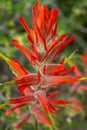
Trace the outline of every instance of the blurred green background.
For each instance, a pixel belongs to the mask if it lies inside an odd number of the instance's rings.
[[[31,25],[31,18],[32,14],[31,13],[31,9],[32,5],[34,5],[36,1],[34,0],[0,0],[0,51],[9,57],[17,58],[24,66],[32,72],[33,72],[33,70],[29,63],[28,63],[26,59],[16,48],[12,46],[11,41],[12,37],[13,38],[17,39],[20,43],[22,43],[27,46],[26,34],[23,28],[20,24],[18,19],[21,14],[25,18],[29,25],[30,27]],[[70,35],[75,34],[76,34],[76,37],[72,44],[68,46],[63,50],[61,55],[65,56],[63,55],[69,56],[75,49],[79,49],[76,55],[75,56],[74,60],[80,67],[82,64],[79,59],[78,61],[77,58],[79,53],[80,54],[87,50],[87,4],[87,0],[41,0],[37,0],[41,2],[41,4],[46,3],[50,10],[53,7],[57,7],[59,10],[59,14],[57,19],[59,27],[58,25],[57,35],[59,35],[63,33],[66,33]],[[60,113],[58,113],[58,118],[57,116],[56,120],[59,124],[60,130],[87,130],[87,115],[84,115],[86,116],[80,114],[75,116],[76,117],[72,117],[71,123],[67,121],[68,117],[64,109],[61,109]],[[5,115],[5,110],[7,110],[7,106],[2,110],[0,110],[0,130],[13,130],[12,126],[11,126],[14,121],[16,120],[15,113],[13,113],[8,116]],[[2,103],[8,99],[10,97],[14,97],[18,95],[18,94],[15,87],[3,86],[4,87],[0,87],[0,103]],[[12,74],[7,64],[0,58],[0,82],[8,81],[12,78]],[[35,129],[34,128],[34,126],[30,124],[26,123],[22,126],[23,130]],[[43,125],[41,125],[40,127],[39,125],[39,130],[44,130],[49,129]],[[79,99],[82,97],[82,95],[78,95]],[[87,95],[83,93],[84,97],[84,94],[87,99]],[[86,100],[82,101],[85,102],[85,101]],[[55,62],[57,61],[56,59]]]

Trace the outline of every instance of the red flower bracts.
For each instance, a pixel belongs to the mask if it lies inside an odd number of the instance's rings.
[[[25,114],[24,115],[22,111],[20,115],[23,118],[13,126],[16,128],[18,128],[26,121],[32,120],[33,123],[35,121],[49,125],[53,125],[52,119],[51,115],[54,115],[56,111],[58,111],[57,105],[65,106],[63,105],[68,105],[70,102],[62,100],[58,100],[56,96],[59,92],[60,91],[54,90],[53,92],[47,91],[51,88],[59,87],[59,85],[64,84],[71,84],[79,81],[80,77],[81,76],[74,76],[68,75],[72,72],[74,72],[74,67],[67,69],[64,63],[64,59],[58,63],[57,64],[51,63],[58,55],[62,49],[73,41],[75,37],[75,35],[69,37],[65,34],[63,34],[57,37],[56,34],[58,24],[57,23],[56,19],[58,14],[58,9],[56,8],[51,9],[53,10],[48,10],[47,6],[45,4],[40,6],[40,2],[36,2],[35,6],[32,7],[32,28],[29,27],[25,20],[21,15],[19,19],[19,20],[21,24],[24,28],[27,34],[27,39],[29,44],[29,48],[27,48],[22,45],[18,41],[14,39],[12,40],[12,44],[18,48],[25,56],[29,61],[36,71],[36,73],[32,73],[27,70],[16,60],[7,58],[7,57],[0,53],[0,57],[2,57],[9,65],[15,75],[15,76],[14,80],[6,83],[7,85],[16,84],[18,85],[17,89],[20,94],[20,97],[13,98],[9,99],[6,103],[0,106],[1,107],[2,107],[8,104],[13,104],[13,107],[6,111],[6,114],[10,114],[12,111],[17,110],[21,111],[20,110],[21,107],[28,106],[29,108],[29,112]],[[33,115],[33,114],[37,116],[31,116]],[[40,116],[37,119],[36,117]],[[34,117],[36,118],[35,120]]]

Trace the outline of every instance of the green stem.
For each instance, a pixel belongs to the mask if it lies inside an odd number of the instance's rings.
[[[0,109],[1,109],[9,104],[8,100],[6,103],[5,101],[5,103],[0,105]]]
[[[50,127],[50,130],[54,130],[52,129],[56,130],[60,130],[56,127],[55,120],[53,118],[51,113],[49,111],[48,115],[53,125],[53,127]]]
[[[38,130],[38,123],[36,119],[35,120],[35,130]]]

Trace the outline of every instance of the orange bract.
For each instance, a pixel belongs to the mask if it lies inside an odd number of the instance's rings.
[[[30,109],[30,114],[25,114],[25,116],[21,116],[24,118],[18,122],[15,126],[15,128],[19,128],[24,122],[30,120],[28,119],[32,117],[34,122],[34,117],[32,116],[32,112],[37,116],[39,115],[39,119],[37,118],[38,122],[40,122],[48,125],[52,125],[53,121],[51,116],[50,113],[53,114],[58,110],[57,105],[66,105],[70,103],[67,101],[62,100],[58,100],[55,96],[59,91],[49,92],[48,91],[50,87],[54,87],[53,88],[62,84],[68,84],[78,82],[80,78],[81,77],[72,75],[74,76],[68,75],[72,72],[74,72],[74,67],[72,67],[68,69],[67,68],[64,63],[64,59],[57,64],[55,64],[49,63],[54,60],[63,48],[69,44],[74,40],[75,36],[76,35],[71,35],[73,36],[69,37],[65,34],[60,35],[57,39],[56,33],[58,24],[57,23],[56,19],[58,14],[58,9],[56,8],[51,9],[53,10],[49,10],[45,4],[40,6],[40,2],[36,2],[35,6],[32,7],[32,28],[29,27],[25,20],[22,16],[20,16],[19,20],[21,24],[24,28],[27,33],[27,37],[29,44],[29,48],[27,48],[20,44],[17,40],[13,39],[12,44],[18,48],[25,56],[29,61],[36,71],[36,73],[31,73],[27,70],[16,60],[7,58],[7,57],[0,53],[0,55],[9,65],[12,69],[16,76],[12,82],[8,82],[9,84],[14,83],[18,85],[17,89],[20,94],[20,96],[15,98],[9,99],[6,104],[5,104],[0,107],[4,107],[5,105],[12,104],[14,105],[14,107],[6,111],[6,114],[10,114],[13,111],[27,105]],[[49,116],[51,120],[51,121],[44,115],[45,111]],[[43,110],[43,114],[41,110],[41,106],[44,111]]]

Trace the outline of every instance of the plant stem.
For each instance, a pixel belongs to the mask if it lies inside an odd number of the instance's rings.
[[[38,130],[38,123],[36,119],[35,120],[35,130]]]

